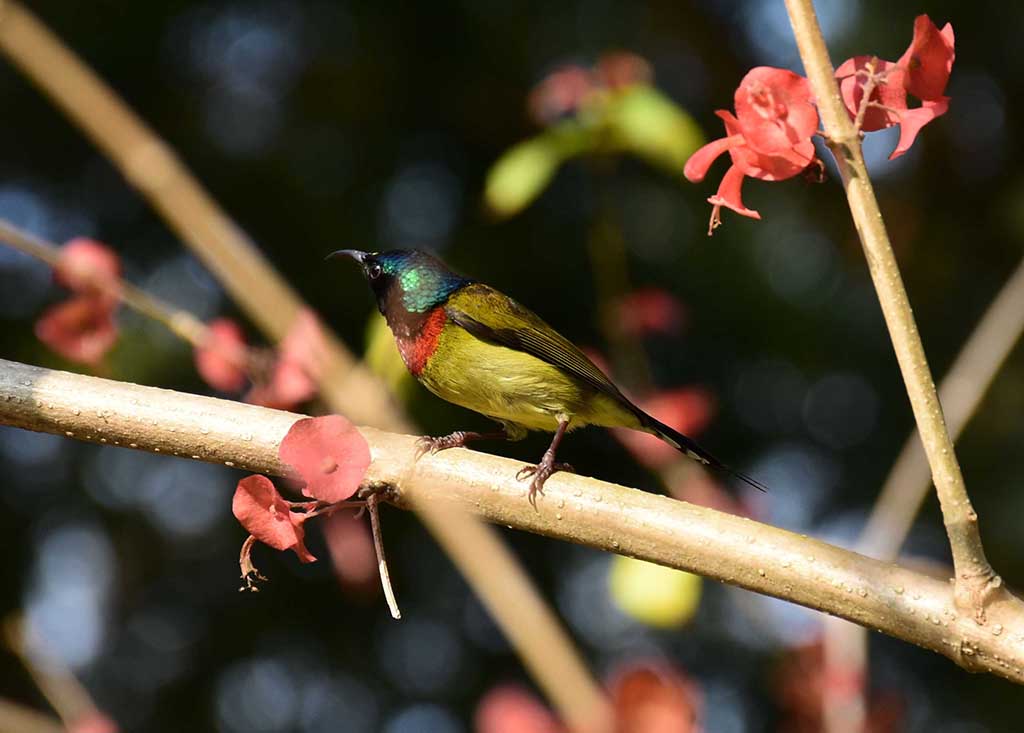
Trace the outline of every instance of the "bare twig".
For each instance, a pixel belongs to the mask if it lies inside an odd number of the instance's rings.
[[[826,136],[835,156],[854,222],[861,240],[932,473],[952,551],[955,576],[954,588],[957,610],[971,614],[979,624],[985,623],[988,606],[1011,598],[986,558],[980,537],[977,515],[971,505],[901,276],[865,165],[858,135],[843,103],[811,0],[785,0],[802,60],[818,104]]]
[[[1024,605],[1009,595],[990,604],[988,628],[958,610],[950,584],[908,569],[866,557],[820,541],[746,519],[581,476],[559,473],[546,484],[544,499],[533,509],[514,473],[524,464],[459,448],[416,461],[416,438],[364,428],[373,460],[364,483],[369,488],[389,487],[388,500],[398,506],[452,504],[496,523],[674,567],[830,613],[941,653],[965,667],[1024,683]],[[286,471],[278,456],[278,445],[299,415],[238,403],[44,369],[0,360],[0,423],[96,442],[195,458],[278,476]]]
[[[878,57],[872,57],[868,63],[866,68],[867,74],[865,82],[863,86],[863,95],[856,116],[854,123],[854,129],[859,134],[863,134],[863,124],[864,118],[868,109],[871,104],[871,97],[879,80],[876,74],[876,68],[878,64]]]
[[[953,440],[958,438],[978,408],[1000,368],[1024,332],[1024,261],[1022,261],[995,298],[963,347],[942,383],[939,393]],[[883,486],[858,544],[860,551],[884,559],[895,558],[931,485],[927,462],[918,437],[915,433],[909,436]]]
[[[379,497],[375,494],[371,494],[366,501],[366,505],[370,518],[374,546],[378,561],[378,569],[383,591],[392,617],[397,620],[401,618],[401,613],[397,603],[391,582],[383,543],[378,510]]]

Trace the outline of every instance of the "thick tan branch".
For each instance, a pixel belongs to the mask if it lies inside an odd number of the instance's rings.
[[[558,474],[549,481],[536,510],[527,502],[525,485],[513,478],[521,463],[459,448],[417,461],[414,437],[365,428],[373,458],[366,483],[387,488],[389,500],[398,505],[451,503],[493,522],[671,566],[830,613],[939,652],[964,666],[1024,683],[1024,605],[1007,594],[990,605],[990,626],[982,627],[957,610],[949,584],[800,535],[727,514],[581,476]],[[270,474],[284,471],[276,453],[280,441],[298,415],[243,404],[43,369],[0,360],[0,423],[92,441],[199,459]]]
[[[975,512],[970,502],[911,308],[865,164],[857,131],[842,101],[832,65],[815,14],[812,0],[785,0],[802,60],[818,105],[825,133],[835,155],[853,219],[865,253],[869,268],[900,367],[937,492],[953,556],[958,609],[971,611],[979,622],[984,622],[987,603],[1000,597],[1001,581],[988,563],[982,545]]]

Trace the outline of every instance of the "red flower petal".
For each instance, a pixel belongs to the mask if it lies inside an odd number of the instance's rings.
[[[744,144],[745,140],[741,134],[733,134],[727,137],[715,140],[706,144],[693,153],[687,161],[684,167],[684,175],[689,181],[697,183],[703,180],[712,163],[720,156],[727,151]],[[718,111],[717,114],[730,114],[724,111]]]
[[[760,153],[771,155],[776,155],[810,138],[818,130],[818,114],[813,102],[813,96],[807,79],[788,70],[771,67],[755,67],[745,75],[735,93],[735,107],[741,130],[749,147]]]
[[[343,588],[364,593],[381,588],[377,581],[377,559],[369,529],[364,521],[357,518],[348,513],[341,512],[331,515],[323,522],[322,527],[327,546],[337,579]]]
[[[97,241],[86,238],[76,238],[62,246],[57,264],[54,269],[55,280],[63,286],[77,293],[109,296],[111,289],[115,291],[118,286],[121,272],[120,258],[111,248]]]
[[[939,99],[923,101],[921,107],[904,111],[900,116],[900,138],[896,148],[890,156],[890,160],[896,159],[907,151],[914,142],[922,127],[948,111],[950,97],[940,97]]]
[[[109,299],[94,295],[80,295],[48,308],[37,321],[35,327],[35,335],[51,349],[69,360],[91,365],[98,364],[117,341],[118,331],[113,315],[113,305]]]
[[[729,152],[734,164],[741,169],[744,175],[770,181],[783,180],[801,173],[814,158],[814,145],[808,138],[790,148],[786,148],[773,155],[758,152],[746,144],[730,147]],[[737,118],[727,111],[721,110],[715,112],[723,121],[728,134],[732,136],[741,133],[741,127]],[[723,193],[720,187],[719,196]],[[736,188],[738,193],[739,184]]]
[[[642,288],[624,296],[616,302],[614,311],[617,327],[627,334],[640,337],[650,334],[658,333],[670,335],[678,333],[682,326],[685,315],[682,303],[669,292],[658,288]]]
[[[281,409],[291,409],[313,397],[318,389],[318,384],[322,374],[326,341],[318,319],[312,311],[304,309],[297,314],[287,334],[278,347],[279,356],[268,384],[256,385],[245,398],[246,402]]]
[[[906,89],[923,101],[937,101],[943,96],[955,57],[953,28],[949,23],[940,31],[927,15],[920,15],[915,19],[913,40],[899,62],[907,74]]]
[[[649,83],[653,78],[653,71],[650,64],[642,57],[637,54],[622,51],[603,54],[597,64],[595,71],[598,81],[609,89],[617,89],[640,83]]]
[[[867,69],[875,58],[874,74],[885,74],[878,80],[872,93],[870,101],[881,105],[887,109],[872,106],[867,109],[864,116],[862,130],[866,132],[879,130],[898,124],[900,111],[907,109],[904,71],[897,63],[865,55],[851,58],[844,62],[836,71],[835,75],[840,81],[840,87],[843,100],[852,119],[856,119],[862,101]]]
[[[616,729],[619,733],[695,733],[700,730],[698,720],[701,703],[699,691],[694,684],[681,674],[665,663],[633,663],[613,675],[608,684],[618,725]]]
[[[68,726],[68,733],[118,733],[119,728],[116,722],[104,713],[98,710],[91,710],[74,719],[72,723]]]
[[[706,427],[713,413],[713,401],[709,393],[701,389],[684,387],[659,392],[637,403],[643,410],[670,427],[690,436],[698,433]],[[654,436],[638,431],[621,428],[612,430],[614,435],[634,456],[638,461],[653,469],[661,468],[679,458],[681,454],[668,444]]]
[[[236,393],[241,391],[247,380],[245,369],[246,359],[246,342],[241,328],[234,320],[227,318],[219,318],[208,324],[207,341],[193,353],[198,373],[207,384],[220,391]]]
[[[565,115],[573,113],[580,107],[584,100],[599,87],[590,71],[580,66],[570,65],[556,70],[543,79],[530,93],[528,99],[528,108],[532,119],[542,125],[550,124]]]
[[[493,688],[484,695],[477,707],[474,719],[474,729],[476,733],[558,733],[563,730],[558,721],[537,697],[519,685],[505,684]]]
[[[741,190],[744,177],[744,172],[739,165],[734,164],[728,170],[722,180],[716,194],[708,198],[708,202],[717,207],[725,206],[744,216],[756,219],[761,219],[760,213],[746,208],[741,199]]]
[[[352,496],[359,487],[371,460],[368,444],[359,431],[344,417],[335,414],[322,417],[302,419],[293,424],[279,447],[279,456],[282,461],[292,467],[306,484],[302,491],[308,497],[331,503],[342,501]]]
[[[290,511],[289,505],[279,494],[271,481],[263,475],[253,475],[239,481],[232,501],[232,512],[245,529],[259,541],[278,550],[292,549],[303,563],[317,560],[304,545],[304,532],[303,523],[305,515]]]

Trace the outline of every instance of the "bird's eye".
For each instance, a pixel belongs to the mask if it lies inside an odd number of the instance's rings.
[[[376,279],[380,276],[382,272],[382,267],[378,264],[373,264],[368,268],[367,272],[368,276],[371,280]]]

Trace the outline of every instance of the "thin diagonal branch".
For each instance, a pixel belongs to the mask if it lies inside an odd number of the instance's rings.
[[[865,164],[857,131],[842,101],[834,72],[815,13],[812,0],[785,0],[798,47],[847,196],[853,220],[864,249],[868,265],[895,351],[931,470],[951,547],[955,576],[956,604],[959,610],[971,612],[979,623],[985,623],[987,605],[1005,597],[1001,580],[987,561],[978,530],[978,519],[969,499],[911,308]]]
[[[262,328],[275,343],[285,336],[304,306],[300,298],[266,261],[253,242],[216,203],[174,152],[89,68],[28,10],[13,0],[0,0],[0,50],[91,138],[133,186],[147,198],[177,234],[214,273],[253,322]],[[324,374],[320,384],[324,395],[351,419],[397,430],[408,429],[408,423],[373,375],[353,357],[336,338],[325,330]]]
[[[1024,261],[1022,261],[994,299],[965,344],[942,382],[939,393],[952,437],[956,440],[976,412],[996,375],[1024,332]],[[930,478],[927,462],[917,433],[909,436],[883,486],[858,544],[860,551],[882,559],[895,559],[916,515],[930,488]]]
[[[294,291],[274,271],[243,232],[213,200],[172,151],[106,84],[25,8],[13,0],[0,0],[0,49],[47,94],[100,147],[123,173],[149,200],[170,225],[223,282],[236,301],[274,341],[282,339],[304,306]],[[493,575],[479,577],[472,585],[530,669],[547,669],[550,673],[540,682],[568,724],[599,733],[606,727],[604,695],[581,661],[569,636],[551,613],[538,610],[534,620],[547,625],[542,630],[549,643],[546,647],[517,645],[514,640],[524,638],[518,617],[499,603],[508,585],[533,588],[524,570],[494,533],[481,526],[473,533],[474,543],[456,541],[459,528],[469,528],[474,521],[466,515],[445,524],[428,520],[432,507],[425,505],[418,512],[436,536],[449,548],[451,558],[464,575],[475,554],[492,557]],[[324,329],[326,345],[320,389],[330,408],[358,421],[398,431],[412,428],[381,383],[347,351],[338,339]],[[544,604],[536,590],[527,595],[530,603]]]
[[[958,438],[980,405],[998,371],[1024,332],[1024,260],[990,305],[942,381],[939,392],[953,440]],[[870,556],[890,560],[895,559],[931,486],[928,464],[917,433],[909,436],[885,481],[857,545],[859,551]],[[825,623],[823,643],[826,669],[841,669],[853,679],[865,681],[868,656],[867,632],[864,628],[835,620]],[[833,719],[827,726],[829,733],[861,732],[866,709],[862,690],[849,686],[825,686],[824,694],[833,696],[824,704]]]
[[[194,347],[199,348],[206,342],[208,329],[200,320],[187,311],[170,306],[128,282],[120,279],[115,285],[102,280],[94,284],[98,287],[113,290],[116,297],[127,306],[145,316],[161,323],[173,333]],[[56,244],[49,242],[20,229],[4,219],[0,219],[0,243],[4,243],[47,264],[52,268],[57,268],[60,258],[60,249]]]
[[[450,504],[478,515],[488,521],[666,565],[821,610],[943,654],[964,667],[1024,683],[1024,605],[1008,595],[989,604],[989,627],[983,627],[958,610],[949,584],[902,567],[863,556],[817,540],[742,518],[581,476],[559,473],[546,484],[544,496],[535,510],[526,499],[526,486],[514,478],[520,462],[458,448],[417,461],[415,438],[364,427],[373,460],[364,484],[387,491],[387,499],[398,506]],[[50,370],[0,360],[0,423],[97,442],[198,459],[276,475],[286,471],[278,456],[278,445],[299,415],[227,401]]]

